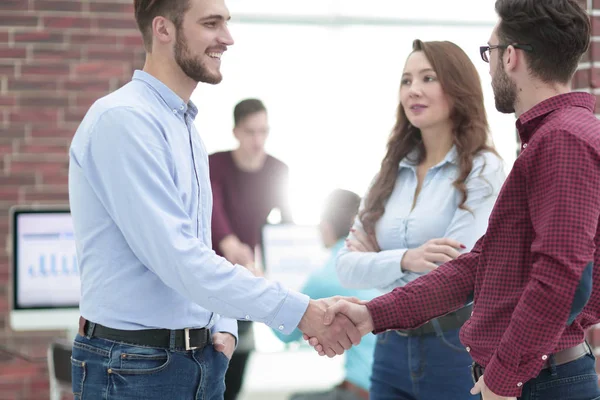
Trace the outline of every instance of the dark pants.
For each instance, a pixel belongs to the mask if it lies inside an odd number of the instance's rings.
[[[239,353],[236,351],[233,355],[226,373],[225,378],[226,392],[225,390],[224,400],[235,400],[239,394],[243,383],[244,374],[250,354],[249,352]]]
[[[393,330],[379,335],[375,350],[370,393],[371,400],[469,400],[478,398],[468,393],[473,386],[471,375],[471,369],[472,359],[459,340],[459,329],[446,332],[439,336],[432,334],[414,337],[401,336]]]
[[[595,359],[592,354],[588,354],[572,362],[542,370],[538,376],[524,384],[522,394],[519,400],[600,400],[600,389],[598,383],[598,376],[595,370]]]
[[[215,351],[211,343],[200,349],[192,351],[163,349],[131,345],[104,339],[83,337],[78,335],[74,341],[72,357],[72,386],[75,400],[165,400],[169,399],[186,400],[222,400],[225,387],[224,377],[229,361],[223,353]]]

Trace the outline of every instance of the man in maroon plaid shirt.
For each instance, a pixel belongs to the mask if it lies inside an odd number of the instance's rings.
[[[593,280],[600,283],[599,254],[600,174],[600,123],[594,115],[596,97],[582,92],[570,92],[570,82],[582,55],[589,47],[590,25],[588,16],[575,0],[496,0],[496,10],[500,18],[487,45],[481,47],[481,58],[489,63],[497,110],[504,113],[516,113],[518,119],[516,124],[522,143],[522,151],[504,185],[489,220],[488,230],[471,251],[407,285],[362,305],[340,302],[329,309],[326,320],[338,313],[345,314],[356,323],[362,333],[413,328],[474,301],[473,314],[461,329],[461,341],[473,357],[477,382],[471,392],[486,400],[511,398],[577,400],[600,399],[594,358],[584,340],[586,329],[600,321],[600,284],[592,285]],[[312,338],[310,343],[322,350]]]

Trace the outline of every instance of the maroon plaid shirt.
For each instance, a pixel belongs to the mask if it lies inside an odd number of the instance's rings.
[[[522,115],[517,122],[523,150],[506,180],[490,217],[487,231],[470,252],[407,285],[371,301],[367,306],[373,318],[376,333],[391,329],[415,328],[431,319],[461,307],[474,295],[474,307],[472,316],[461,329],[461,340],[476,361],[485,367],[486,384],[494,393],[505,396],[520,396],[523,384],[539,374],[548,355],[583,342],[585,329],[600,321],[600,268],[592,268],[599,263],[600,227],[600,123],[594,115],[595,97],[584,93],[570,93],[547,99]],[[592,279],[598,283],[591,288]]]

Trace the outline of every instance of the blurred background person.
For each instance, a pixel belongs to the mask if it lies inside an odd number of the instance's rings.
[[[269,132],[267,109],[259,99],[245,99],[237,104],[234,109],[234,124],[233,133],[239,144],[235,150],[215,153],[209,156],[210,176],[213,195],[212,236],[214,251],[231,262],[245,266],[257,274],[255,267],[255,251],[260,242],[260,229],[273,209],[280,210],[282,222],[291,222],[291,214],[287,200],[288,167],[281,161],[266,153],[265,145]],[[251,321],[238,321],[238,343],[225,377],[226,389],[224,400],[235,400],[242,386],[244,373],[250,352],[255,348]]]
[[[360,196],[351,191],[336,189],[327,198],[321,215],[319,227],[323,245],[330,250],[331,257],[322,268],[313,272],[301,290],[305,294],[314,299],[323,298],[339,295],[356,297],[364,300],[368,300],[381,294],[378,290],[365,290],[344,288],[339,281],[335,268],[335,262],[338,252],[344,245],[344,240],[347,236],[357,214],[360,203]],[[368,334],[362,340],[360,344],[347,351],[344,366],[345,378],[343,382],[328,391],[299,393],[292,396],[290,400],[355,400],[368,399],[375,341],[374,334]],[[302,339],[302,334],[298,329],[289,335],[284,335],[273,329],[274,334],[282,341],[288,343]]]
[[[376,288],[388,291],[403,285],[436,268],[442,263],[458,257],[462,250],[470,249],[486,229],[489,216],[505,177],[502,161],[490,143],[480,78],[474,66],[462,49],[450,42],[425,42],[415,40],[402,74],[396,124],[388,141],[387,150],[380,169],[369,190],[345,247],[340,252],[336,268],[344,286],[355,288]],[[401,331],[389,331],[378,336],[372,374],[371,399],[430,399],[463,400],[471,397],[470,356],[459,340],[459,329],[470,316],[472,305],[467,303],[464,308],[430,321],[418,329]]]

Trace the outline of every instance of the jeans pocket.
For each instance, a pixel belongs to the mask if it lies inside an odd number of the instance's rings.
[[[465,348],[460,341],[458,331],[445,331],[447,332],[442,332],[441,336],[438,336],[441,343],[446,347],[452,350],[462,353],[467,353]]]
[[[581,400],[600,399],[600,390],[598,386],[598,376],[595,374],[583,374],[580,375],[548,380],[547,382],[536,383],[532,389],[535,399],[552,400]]]
[[[169,352],[165,349],[148,348],[131,346],[123,346],[118,353],[120,361],[119,368],[111,368],[112,372],[122,375],[146,375],[159,372],[166,368],[170,362],[171,357]]]
[[[71,357],[71,365],[72,385],[72,389],[75,400],[81,400],[83,397],[83,390],[86,373],[85,366],[85,362],[80,361]]]

